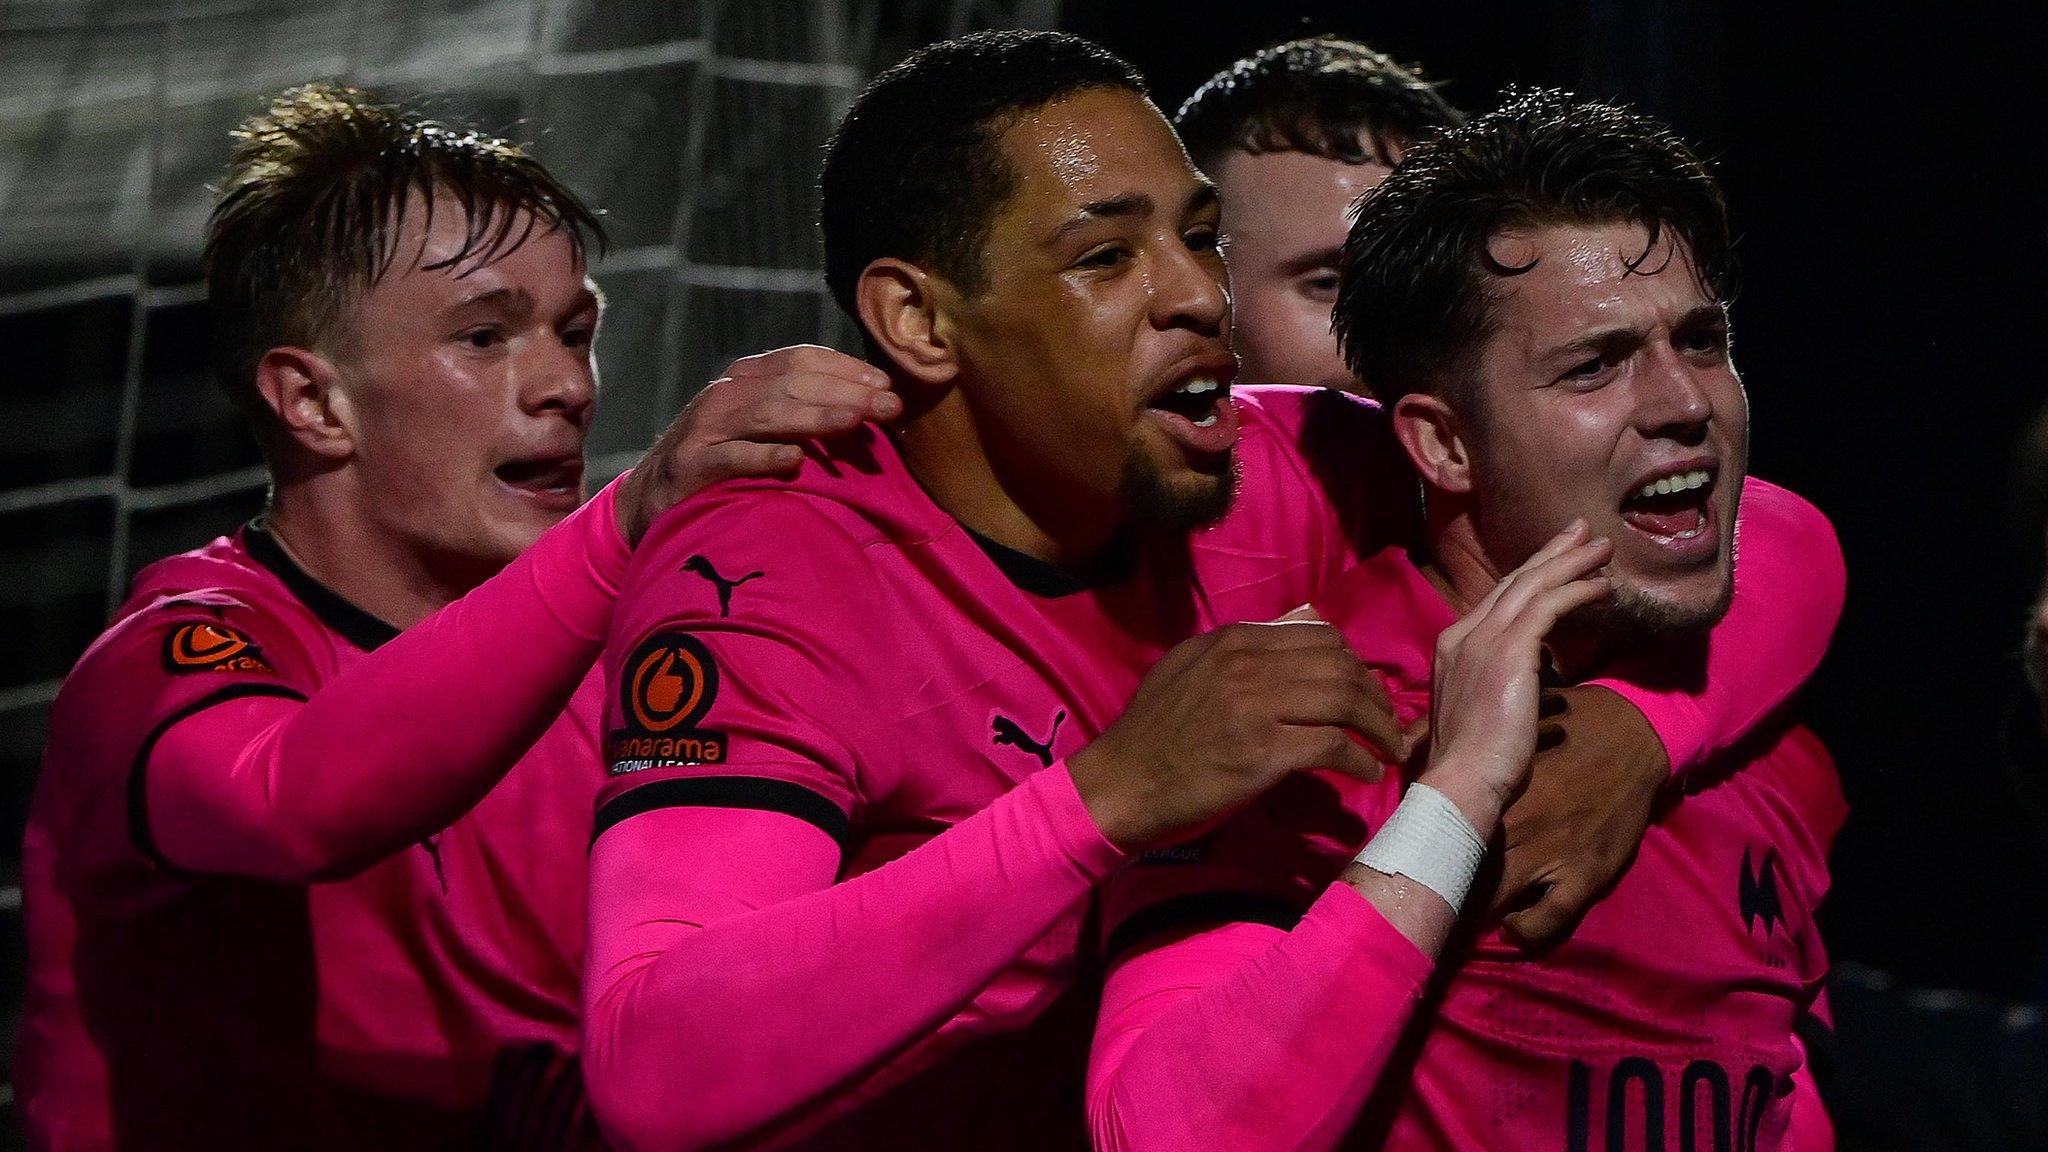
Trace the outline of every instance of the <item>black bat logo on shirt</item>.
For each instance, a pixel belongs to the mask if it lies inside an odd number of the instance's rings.
[[[1742,862],[1742,870],[1738,882],[1738,907],[1744,919],[1746,932],[1752,932],[1758,919],[1764,923],[1767,937],[1774,933],[1776,926],[1786,923],[1777,883],[1775,849],[1767,850],[1759,869],[1753,869],[1750,851],[1745,847]]]
[[[707,557],[700,554],[689,557],[682,566],[681,570],[696,574],[713,584],[717,591],[721,610],[721,617],[728,617],[732,593],[740,585],[766,575],[761,571],[755,571],[734,579],[726,579],[716,571]]]
[[[1025,732],[1018,723],[1005,716],[999,714],[994,717],[992,724],[992,743],[996,746],[1011,746],[1016,747],[1032,755],[1040,761],[1042,767],[1049,767],[1053,760],[1052,746],[1056,740],[1059,729],[1067,715],[1063,709],[1058,711],[1052,725],[1051,731],[1044,741],[1038,741]]]

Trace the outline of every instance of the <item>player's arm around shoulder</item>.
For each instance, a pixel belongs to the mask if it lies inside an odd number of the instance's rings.
[[[1566,937],[1595,900],[1625,870],[1672,775],[1696,768],[1744,740],[1789,700],[1818,666],[1842,609],[1846,573],[1835,529],[1817,508],[1789,490],[1752,477],[1742,494],[1734,598],[1727,614],[1706,638],[1703,651],[1688,651],[1681,660],[1662,650],[1622,661],[1606,674],[1583,685],[1546,693],[1545,734],[1528,785],[1505,816],[1506,862],[1493,904],[1510,934],[1532,948],[1550,947]]]
[[[1753,477],[1746,484],[1739,512],[1744,552],[1742,561],[1760,558],[1754,553],[1764,549],[1766,564],[1751,567],[1759,579],[1783,577],[1823,628],[1831,631],[1840,616],[1846,589],[1846,566],[1837,532],[1828,517],[1807,499],[1779,485]],[[1743,563],[1739,561],[1737,570],[1738,596],[1741,590]]]
[[[1287,385],[1258,385],[1234,392],[1242,429],[1237,451],[1240,469],[1238,504],[1231,518],[1237,532],[1257,533],[1265,525],[1280,547],[1305,554],[1319,589],[1361,558],[1387,546],[1412,540],[1418,521],[1417,479],[1393,436],[1384,408],[1370,399],[1330,389]]]
[[[695,395],[621,484],[617,504],[617,526],[628,544],[637,544],[664,510],[698,492],[728,479],[790,475],[802,464],[806,439],[844,435],[867,421],[892,419],[903,411],[885,372],[849,355],[817,345],[794,345],[739,359]]]
[[[1646,716],[1667,750],[1670,765],[1679,771],[1698,766],[1741,741],[1799,690],[1820,664],[1843,607],[1847,572],[1833,525],[1813,504],[1782,487],[1752,477],[1745,485],[1739,509],[1733,595],[1728,610],[1706,638],[1702,651],[1684,653],[1682,659],[1663,649],[1620,661],[1594,683],[1619,693]]]
[[[1746,734],[1800,688],[1822,661],[1845,604],[1848,570],[1834,525],[1818,507],[1791,490],[1752,476],[1745,485],[1738,513],[1738,538],[1734,598],[1728,614],[1713,632],[1713,643],[1733,650],[1726,655],[1765,677],[1774,694],[1730,740]],[[1721,663],[1722,652],[1710,653],[1710,674],[1741,670]]]

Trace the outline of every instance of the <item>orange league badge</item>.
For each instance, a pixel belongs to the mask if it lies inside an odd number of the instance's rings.
[[[162,654],[163,665],[167,671],[183,674],[213,671],[274,674],[274,669],[264,660],[261,650],[247,635],[232,627],[219,623],[186,623],[177,626],[166,636]]]
[[[698,638],[682,632],[662,632],[644,641],[627,661],[620,693],[624,729],[611,733],[607,757],[612,775],[619,775],[656,767],[721,763],[726,757],[728,740],[724,733],[697,728],[715,701],[719,684],[718,668],[709,650]]]

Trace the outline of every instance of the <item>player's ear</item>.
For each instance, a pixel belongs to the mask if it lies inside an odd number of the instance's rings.
[[[1471,460],[1463,424],[1455,410],[1442,397],[1413,391],[1401,397],[1394,405],[1392,420],[1393,430],[1420,476],[1433,488],[1459,494],[1469,492],[1473,485]]]
[[[857,312],[872,341],[899,369],[919,382],[938,388],[950,384],[959,369],[945,304],[952,294],[950,286],[940,277],[904,260],[883,257],[868,265],[854,287]]]
[[[275,417],[285,436],[300,448],[332,461],[346,459],[354,450],[353,437],[348,427],[347,398],[338,387],[338,374],[326,357],[302,348],[281,345],[264,352],[255,369],[255,388],[261,401]]]

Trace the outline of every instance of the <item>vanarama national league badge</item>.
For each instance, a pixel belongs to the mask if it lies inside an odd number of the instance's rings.
[[[683,632],[663,632],[646,639],[625,664],[621,686],[622,728],[610,734],[607,759],[613,776],[654,768],[721,763],[727,758],[727,734],[697,727],[714,703],[719,685],[718,668],[708,648],[695,637]]]
[[[162,651],[162,664],[166,671],[179,674],[210,672],[238,672],[274,674],[274,668],[264,659],[261,649],[243,632],[226,624],[199,622],[179,624],[166,635]]]

